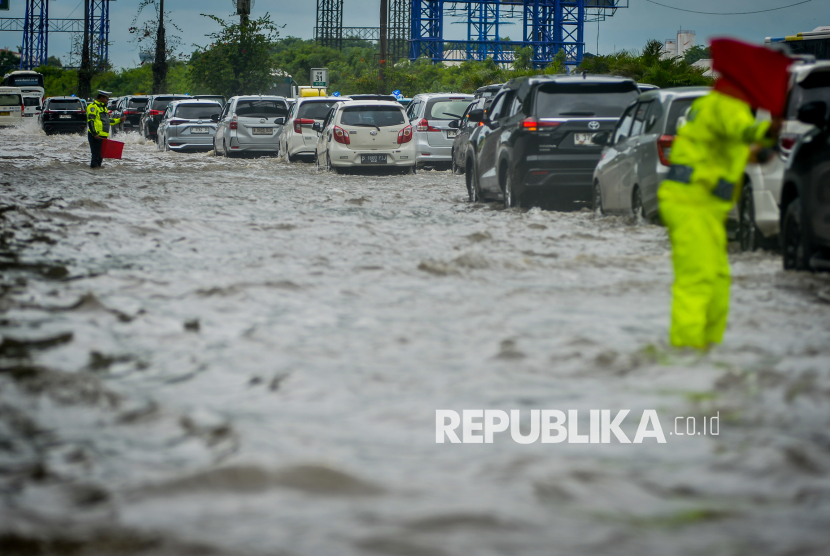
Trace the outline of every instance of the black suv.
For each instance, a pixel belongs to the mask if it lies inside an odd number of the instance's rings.
[[[138,131],[141,117],[149,101],[149,97],[145,95],[134,95],[122,97],[117,104],[113,112],[112,117],[121,119],[121,122],[114,127],[120,132]]]
[[[506,207],[528,202],[533,197],[549,197],[558,209],[577,209],[591,204],[593,171],[601,157],[602,147],[593,142],[594,136],[600,132],[613,130],[621,114],[639,95],[637,84],[631,79],[617,77],[583,76],[539,76],[512,80],[505,84],[494,100],[489,114],[479,110],[471,111],[468,117],[470,121],[480,121],[485,124],[472,136],[467,151],[466,170],[468,191],[472,201],[485,198],[502,198]]]
[[[189,99],[193,98],[188,95],[172,94],[160,95],[151,96],[142,113],[139,124],[139,132],[147,139],[155,139],[159,124],[168,105],[175,100]]]
[[[85,108],[80,98],[65,96],[47,98],[42,111],[38,118],[38,122],[43,131],[47,134],[58,133],[84,133],[87,128],[87,117]]]
[[[801,137],[790,155],[785,173],[780,208],[780,226],[784,268],[795,270],[830,270],[830,116],[828,112],[829,101],[816,101],[806,104],[799,109],[797,117],[800,121],[817,126]]]

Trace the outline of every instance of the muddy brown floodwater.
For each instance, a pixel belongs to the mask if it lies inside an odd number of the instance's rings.
[[[269,158],[227,160],[206,154],[163,153],[129,135],[124,160],[91,172],[84,137],[44,135],[30,127],[0,131],[0,335],[0,552],[5,556],[52,554],[94,555],[399,556],[747,555],[822,556],[830,553],[830,286],[829,276],[784,272],[774,253],[733,254],[732,314],[725,344],[702,356],[670,351],[665,345],[672,275],[665,229],[622,218],[531,210],[502,210],[495,204],[468,204],[462,177],[431,171],[412,176],[339,176]],[[666,444],[517,444],[504,432],[491,444],[435,444],[435,413],[439,409],[522,409],[578,410],[583,432],[591,409],[657,410]],[[674,436],[675,417],[720,418],[719,435]],[[622,428],[632,438],[640,418],[628,418]]]

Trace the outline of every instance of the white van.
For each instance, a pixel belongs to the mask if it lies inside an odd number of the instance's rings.
[[[40,115],[44,98],[44,93],[42,89],[38,90],[29,90],[21,87],[21,91],[23,96],[24,106],[24,117],[36,117]]]
[[[20,89],[15,87],[0,87],[0,126],[11,126],[20,124],[23,120],[24,108],[24,103],[22,93]]]

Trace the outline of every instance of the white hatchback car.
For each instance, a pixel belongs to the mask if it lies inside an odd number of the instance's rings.
[[[299,159],[306,159],[310,162],[314,160],[318,135],[312,128],[315,122],[322,123],[333,106],[339,102],[350,100],[343,97],[307,97],[299,99],[292,107],[289,113],[287,124],[284,128],[280,140],[280,152],[284,154],[289,162],[293,162]]]
[[[20,124],[23,120],[24,114],[24,105],[23,96],[20,88],[10,87],[0,87],[0,126],[11,126]]]
[[[214,154],[229,157],[246,152],[279,154],[280,144],[280,137],[288,115],[288,108],[285,97],[257,95],[231,97],[226,104],[222,113],[215,121],[217,127],[213,141]]]
[[[351,101],[336,104],[330,111],[324,122],[313,124],[313,129],[319,133],[316,148],[316,161],[318,169],[325,168],[331,171],[340,172],[351,168],[366,167],[391,167],[405,169],[410,173],[415,173],[416,153],[412,127],[407,120],[403,107],[398,102],[380,101]]]

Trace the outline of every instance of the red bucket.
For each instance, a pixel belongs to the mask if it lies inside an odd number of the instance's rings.
[[[103,141],[101,153],[103,158],[114,159],[121,159],[124,145],[124,143],[104,138]]]

